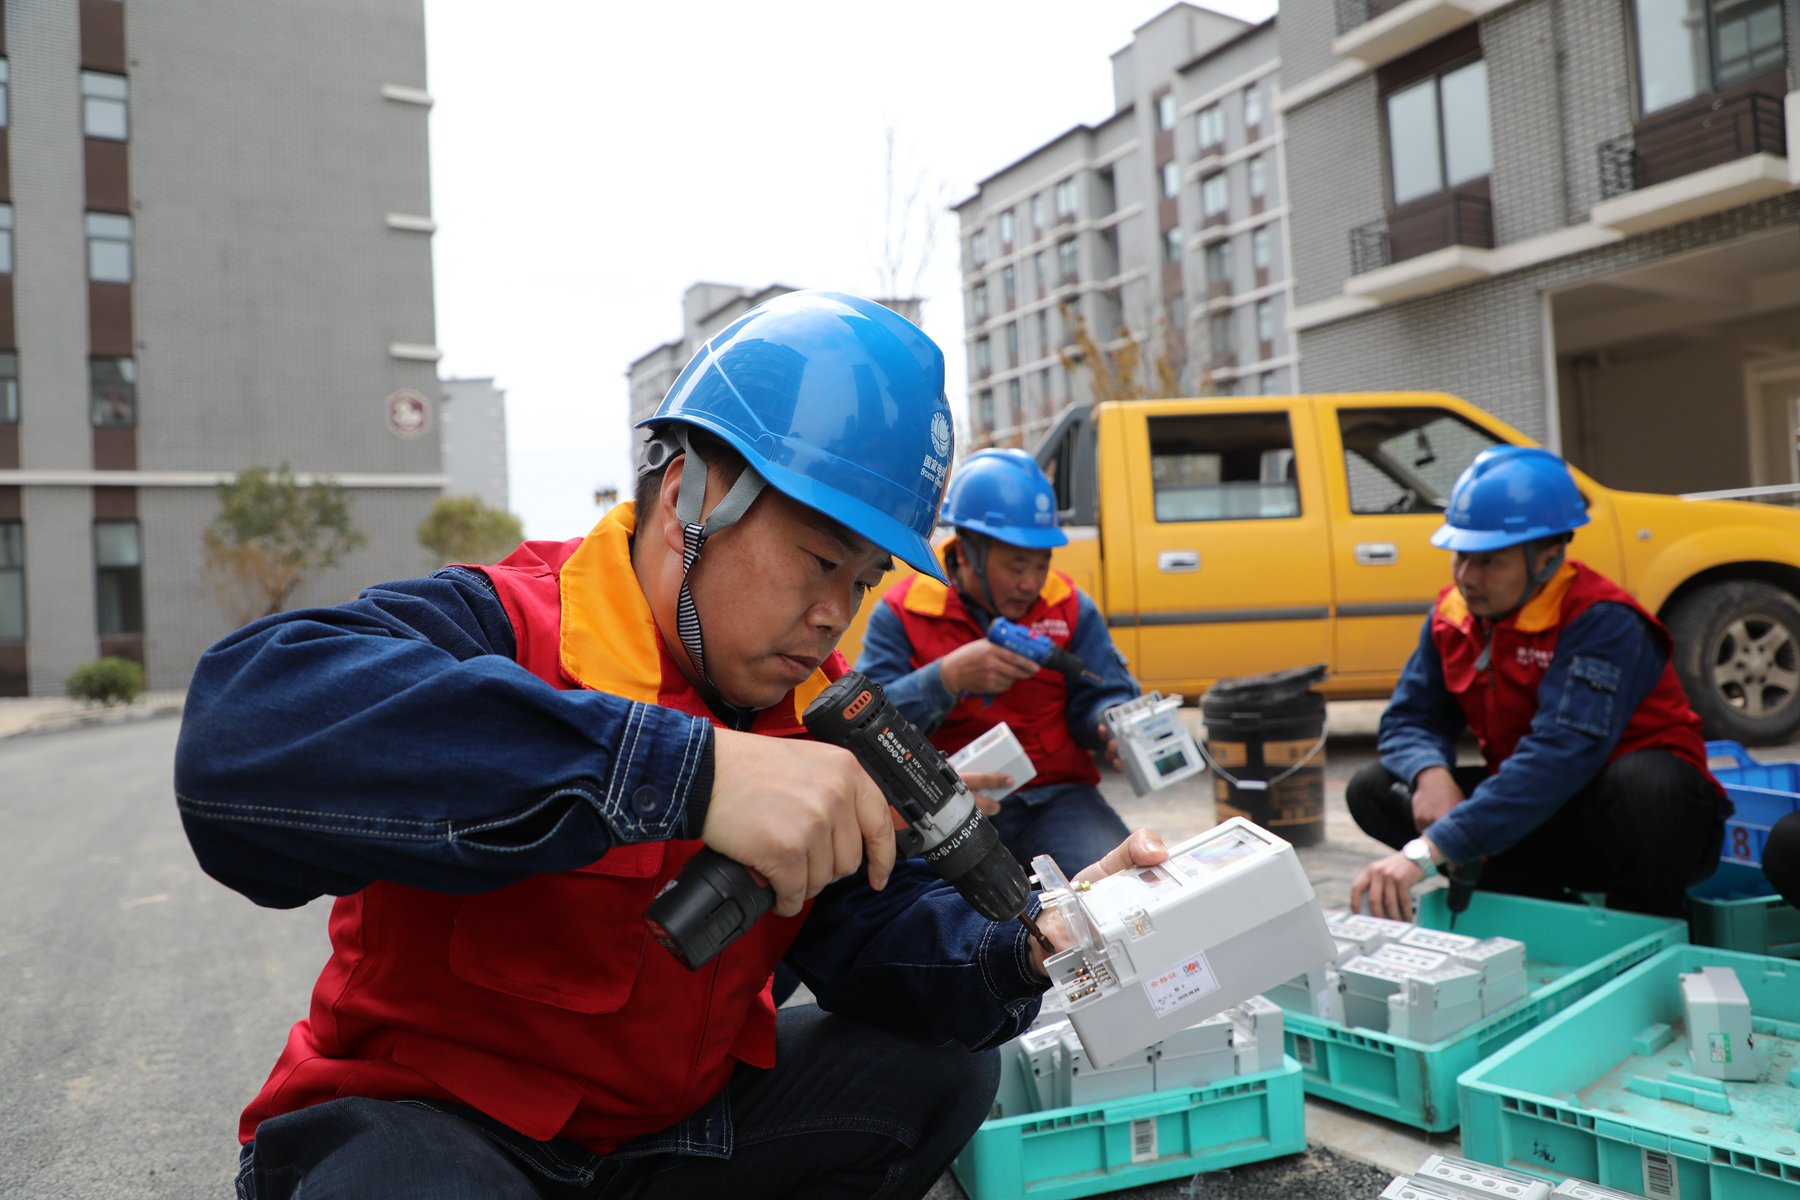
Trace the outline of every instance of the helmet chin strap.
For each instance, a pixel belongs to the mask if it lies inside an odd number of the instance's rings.
[[[666,452],[661,460],[673,458],[671,441],[677,441],[687,458],[675,511],[683,531],[683,575],[676,608],[677,633],[695,670],[705,684],[724,705],[737,713],[758,711],[730,704],[707,671],[701,624],[691,592],[690,577],[708,538],[739,521],[767,484],[764,478],[748,465],[713,511],[701,521],[708,470],[702,457],[692,449],[686,424],[677,424],[657,438]]]
[[[966,550],[970,567],[979,582],[989,615],[994,618],[1000,615],[999,607],[993,596],[986,569],[991,543],[987,535],[958,530],[958,545]],[[970,541],[972,535],[975,541]]]
[[[1494,616],[1485,618],[1487,637],[1482,651],[1475,664],[1477,672],[1487,670],[1491,662],[1493,627],[1521,610],[1545,583],[1556,574],[1566,560],[1567,538],[1560,542],[1556,553],[1541,571],[1536,571],[1531,568],[1539,543],[1535,542],[1526,545],[1528,578],[1518,600],[1506,610]]]

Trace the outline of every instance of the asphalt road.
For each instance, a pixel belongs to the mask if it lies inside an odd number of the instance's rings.
[[[170,778],[178,721],[155,720],[0,741],[0,1105],[0,1197],[173,1198],[231,1196],[238,1114],[266,1076],[328,953],[324,900],[293,911],[263,910],[204,876],[194,864],[174,807]],[[1282,1191],[1292,1200],[1379,1194],[1373,1175],[1350,1186],[1314,1154],[1124,1193],[1145,1200],[1203,1195],[1241,1200]],[[1324,901],[1332,904],[1373,847],[1357,833],[1341,805],[1343,781],[1370,751],[1333,742],[1328,773],[1328,842],[1301,853]],[[1105,789],[1131,825],[1150,824],[1176,840],[1213,824],[1206,780],[1136,800],[1122,781],[1108,778]],[[959,1200],[962,1192],[947,1175],[931,1200]]]
[[[260,909],[200,873],[180,828],[169,779],[178,721],[162,720],[0,741],[0,1074],[0,1197],[185,1198],[231,1196],[238,1113],[266,1076],[328,953],[325,902],[286,912]]]

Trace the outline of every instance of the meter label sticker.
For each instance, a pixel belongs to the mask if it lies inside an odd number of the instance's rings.
[[[1156,1015],[1160,1019],[1217,990],[1220,986],[1204,954],[1197,955],[1143,982],[1143,987]]]
[[[1158,1158],[1158,1123],[1155,1117],[1131,1121],[1131,1161],[1135,1163],[1152,1162]]]
[[[1666,1153],[1644,1148],[1642,1152],[1642,1168],[1644,1179],[1644,1194],[1652,1200],[1680,1200],[1680,1183],[1673,1159]]]
[[[1241,829],[1234,829],[1221,836],[1210,838],[1194,849],[1175,858],[1170,863],[1191,878],[1199,878],[1225,870],[1233,865],[1266,849],[1267,844]]]
[[[1728,1064],[1732,1062],[1732,1057],[1729,1034],[1713,1032],[1708,1035],[1711,1062],[1715,1063]]]

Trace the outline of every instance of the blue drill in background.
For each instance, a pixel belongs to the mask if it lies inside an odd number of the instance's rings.
[[[1003,617],[995,617],[987,631],[987,639],[995,645],[1057,671],[1072,680],[1083,676],[1094,683],[1105,683],[1101,677],[1087,669],[1081,659],[1049,639]]]

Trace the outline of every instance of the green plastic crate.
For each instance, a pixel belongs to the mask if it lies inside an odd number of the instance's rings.
[[[1689,945],[1663,952],[1470,1070],[1459,1079],[1464,1115],[1462,1142],[1464,1156],[1555,1180],[1572,1177],[1664,1200],[1797,1200],[1800,1196],[1800,1083],[1800,963]],[[1734,968],[1751,1004],[1756,1055],[1768,1082],[1680,1085],[1690,1066],[1682,1025],[1683,1007],[1677,976],[1707,966]]]
[[[1689,890],[1691,910],[1690,939],[1693,943],[1752,954],[1800,958],[1800,912],[1776,895],[1761,870],[1723,863],[1711,878]]]
[[[1289,1009],[1284,1015],[1286,1050],[1303,1066],[1306,1092],[1429,1131],[1449,1130],[1460,1123],[1456,1077],[1501,1047],[1663,949],[1687,941],[1687,928],[1680,920],[1477,891],[1454,931],[1477,937],[1508,936],[1526,943],[1532,989],[1522,1002],[1482,1020],[1448,1040],[1427,1045],[1358,1027],[1348,1027]],[[1437,890],[1420,895],[1417,916],[1420,925],[1441,930],[1450,928],[1445,892]]]
[[[1226,1079],[1207,1086],[1149,1093],[1094,1105],[1068,1107],[985,1122],[951,1166],[970,1200],[1063,1200],[1094,1195],[1305,1151],[1304,1096],[1299,1065],[1289,1057],[1279,1070]]]

